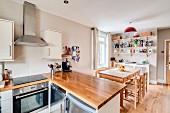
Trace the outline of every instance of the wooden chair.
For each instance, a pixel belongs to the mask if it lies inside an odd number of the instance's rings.
[[[148,89],[148,72],[145,72],[145,74],[144,72],[142,76],[141,74],[141,80],[140,78],[141,82],[140,81],[141,84],[141,94],[143,98],[145,96]]]
[[[141,94],[141,88],[140,84],[141,86],[140,81],[141,81],[139,77],[135,77],[133,80],[127,83],[126,82],[127,86],[125,88],[125,95],[126,99],[125,97],[126,100],[128,96],[130,96],[134,97],[134,108],[136,109],[137,102],[140,102]]]
[[[95,72],[95,76],[98,77],[98,76],[101,71],[105,71],[107,69],[105,68],[99,68],[101,69],[97,69]]]

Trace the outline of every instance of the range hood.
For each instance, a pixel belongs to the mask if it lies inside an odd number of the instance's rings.
[[[15,41],[15,45],[31,46],[37,46],[41,47],[49,45],[40,37],[37,37],[36,34],[36,7],[35,5],[25,1],[24,4],[24,10],[23,19],[24,23],[23,28],[23,36],[19,38]]]

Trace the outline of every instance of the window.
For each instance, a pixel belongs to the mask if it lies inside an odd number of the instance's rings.
[[[98,38],[98,68],[104,67],[108,67],[108,40],[107,33],[106,33],[99,31]]]

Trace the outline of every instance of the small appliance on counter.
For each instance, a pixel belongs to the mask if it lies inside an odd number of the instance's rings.
[[[72,72],[72,70],[70,68],[72,67],[70,61],[69,63],[68,58],[66,58],[66,60],[62,62],[62,71],[65,72]]]

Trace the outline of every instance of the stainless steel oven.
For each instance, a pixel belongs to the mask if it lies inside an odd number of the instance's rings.
[[[43,83],[34,85],[21,88],[20,88],[13,90],[13,112],[16,113],[24,113],[37,112],[47,108],[48,106],[48,83],[46,82],[47,83]]]

